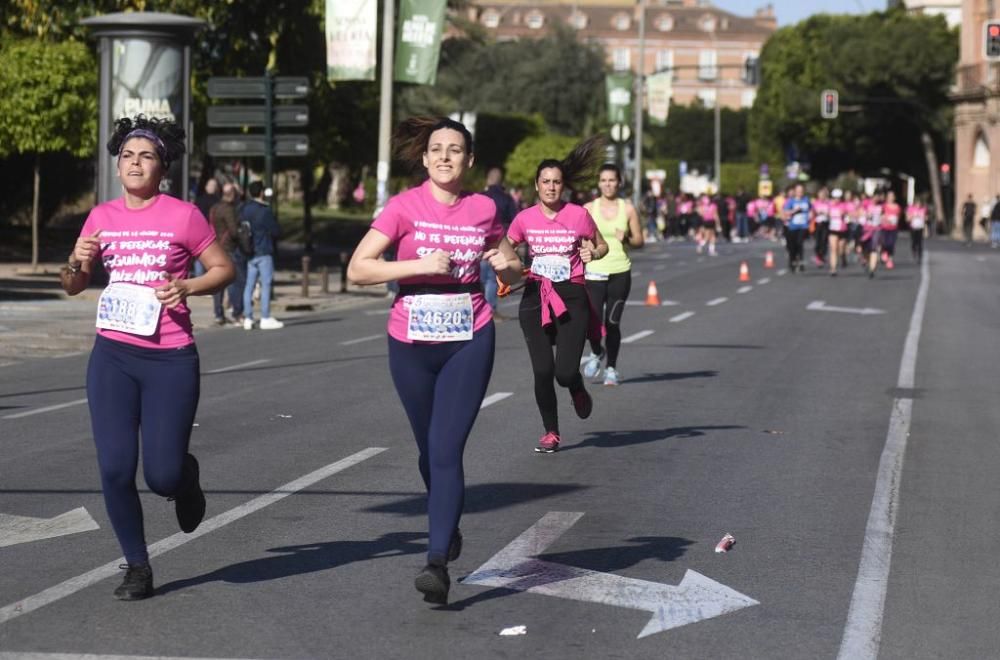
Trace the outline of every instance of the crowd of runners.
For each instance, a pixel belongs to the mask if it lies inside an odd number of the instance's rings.
[[[534,178],[537,203],[520,210],[507,226],[492,197],[464,189],[464,180],[474,161],[473,137],[464,125],[449,118],[417,117],[402,121],[395,134],[396,156],[425,180],[390,199],[354,252],[346,276],[358,284],[398,284],[387,327],[388,367],[418,449],[418,470],[427,492],[429,538],[426,566],[416,575],[415,586],[429,603],[446,603],[450,586],[447,564],[460,556],[463,540],[459,527],[464,501],[463,453],[489,384],[494,362],[496,317],[484,293],[483,271],[495,277],[502,296],[515,287],[523,289],[518,316],[532,370],[541,436],[534,451],[552,455],[561,445],[556,385],[566,390],[575,415],[584,420],[594,411],[587,381],[617,386],[622,318],[631,287],[630,251],[657,237],[658,229],[643,228],[639,210],[619,195],[623,176],[616,165],[601,164],[604,151],[601,139],[584,140],[565,156],[557,154],[538,163]],[[152,491],[173,500],[180,529],[191,533],[201,524],[206,508],[198,462],[188,448],[199,397],[200,369],[186,297],[218,292],[235,278],[234,266],[199,207],[160,193],[159,182],[184,148],[184,132],[172,122],[140,118],[119,120],[107,148],[116,159],[124,196],[93,208],[60,277],[70,296],[83,292],[100,263],[111,280],[100,296],[96,338],[85,379],[106,509],[125,558],[125,578],[113,595],[122,600],[146,599],[155,592],[135,478],[141,454],[145,479]],[[853,261],[862,264],[872,277],[879,266],[894,268],[896,235],[904,225],[911,231],[914,255],[919,261],[927,211],[918,201],[903,210],[891,191],[861,198],[822,187],[812,199],[799,184],[779,197],[720,203],[716,198],[681,195],[663,226],[669,239],[690,238],[698,250],[715,256],[717,239],[785,241],[791,273],[805,269],[805,238],[814,236],[814,261],[834,274]],[[567,200],[571,193],[597,185],[598,195],[584,206]],[[201,262],[200,276],[188,277],[193,261]]]

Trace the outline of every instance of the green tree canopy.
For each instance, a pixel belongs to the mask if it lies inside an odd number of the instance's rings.
[[[672,105],[666,126],[660,127],[647,123],[644,138],[644,154],[645,158],[684,160],[693,168],[705,171],[714,162],[714,110],[697,103],[686,106]],[[724,162],[739,162],[748,160],[747,126],[749,110],[743,109],[720,108],[721,158]]]
[[[762,81],[751,115],[749,128],[752,157],[775,165],[782,163],[786,154],[797,152],[802,160],[810,160],[814,176],[826,178],[848,169],[875,170],[884,167],[913,174],[926,183],[927,176],[920,136],[925,131],[943,142],[950,123],[948,93],[958,55],[958,38],[940,16],[909,15],[901,9],[859,16],[818,14],[796,25],[779,29],[766,43],[761,53]],[[839,91],[841,112],[837,120],[823,120],[819,113],[821,91],[830,88]]]

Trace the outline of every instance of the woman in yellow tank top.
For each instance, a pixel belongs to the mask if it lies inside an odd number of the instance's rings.
[[[600,167],[598,185],[601,195],[586,206],[609,247],[608,253],[601,259],[588,263],[585,274],[587,288],[594,307],[602,316],[606,330],[606,351],[599,341],[591,341],[591,353],[586,360],[584,368],[584,377],[595,378],[601,373],[601,360],[606,357],[607,366],[604,371],[604,385],[614,386],[619,384],[620,378],[617,368],[617,360],[621,343],[620,321],[631,286],[631,262],[625,247],[626,241],[630,247],[637,248],[643,246],[643,234],[637,212],[630,202],[619,198],[618,193],[622,182],[620,170],[614,164],[606,164]]]

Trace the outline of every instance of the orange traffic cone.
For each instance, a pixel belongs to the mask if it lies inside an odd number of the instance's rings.
[[[769,269],[774,268],[774,260],[772,251],[770,250],[766,252],[764,264],[764,268]]]
[[[658,293],[655,281],[650,280],[647,290],[646,305],[649,306],[660,306],[661,302]]]
[[[739,282],[750,282],[750,275],[747,263],[746,261],[742,261],[740,266],[739,277]]]

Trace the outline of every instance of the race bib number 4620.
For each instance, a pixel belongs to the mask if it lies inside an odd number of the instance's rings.
[[[412,296],[409,309],[407,335],[410,340],[443,342],[450,341],[464,341],[471,340],[473,335],[473,307],[470,293],[460,294],[428,294]]]
[[[144,286],[121,282],[116,282],[107,286],[102,293],[99,300],[96,323],[97,328],[119,331],[142,336],[151,336],[156,332],[160,318],[161,304],[156,297],[154,289]]]

